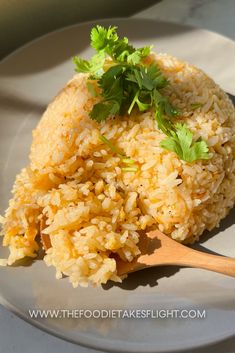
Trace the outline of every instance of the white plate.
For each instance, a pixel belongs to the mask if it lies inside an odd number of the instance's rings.
[[[28,310],[32,309],[150,309],[197,309],[206,310],[206,319],[112,319],[108,320],[94,319],[77,320],[65,319],[29,320],[34,324],[47,331],[73,342],[110,351],[143,352],[164,352],[195,347],[218,341],[235,334],[235,280],[225,276],[200,270],[171,268],[158,268],[133,274],[121,285],[108,285],[103,288],[73,289],[66,279],[56,281],[54,268],[47,268],[43,261],[37,260],[30,266],[0,268],[0,297],[3,304],[25,319],[29,321]],[[93,23],[88,23],[64,29],[41,38],[15,52],[0,63],[0,181],[1,213],[6,208],[10,194],[10,190],[16,174],[26,164],[31,138],[31,133],[47,104],[73,74],[73,65],[70,58],[77,53],[85,57],[91,54],[89,47],[89,33]],[[235,44],[230,40],[214,33],[198,29],[167,23],[134,19],[116,20],[98,21],[106,25],[118,25],[120,34],[126,35],[136,45],[154,44],[156,51],[167,52],[186,60],[202,68],[227,91],[235,95],[235,70],[234,66]],[[235,256],[234,221],[234,211],[232,211],[219,230],[213,231],[214,237],[209,236],[202,238],[203,246],[216,252],[229,256]],[[6,250],[1,248],[0,257],[6,255]]]

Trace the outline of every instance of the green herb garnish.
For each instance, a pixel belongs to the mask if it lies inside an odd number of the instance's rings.
[[[97,94],[92,83],[89,81],[87,83],[87,87],[90,92],[94,98],[95,96],[96,98]]]
[[[102,100],[94,105],[90,115],[91,119],[101,122],[112,116],[116,116],[124,114],[131,114],[134,108],[142,112],[149,110],[154,110],[156,120],[158,127],[168,137],[161,143],[161,147],[167,150],[175,152],[180,158],[188,162],[208,158],[208,147],[205,141],[200,139],[194,142],[192,132],[183,124],[175,124],[173,118],[179,116],[179,110],[171,104],[167,96],[160,91],[170,83],[168,81],[160,70],[156,62],[152,62],[144,59],[150,54],[151,47],[134,48],[129,42],[127,38],[119,38],[116,31],[116,27],[105,28],[101,26],[96,26],[91,31],[91,46],[96,50],[96,54],[88,61],[77,56],[73,59],[76,66],[76,72],[89,73],[89,82],[88,89],[93,95],[96,91],[91,87],[92,83],[99,86]],[[110,142],[103,137],[103,142],[107,144],[112,149]],[[191,109],[196,109],[195,105]]]
[[[136,162],[132,159],[127,157],[124,152],[117,147],[111,143],[111,141],[107,139],[104,135],[100,135],[99,137],[102,142],[108,146],[113,153],[117,154],[120,159],[121,159],[122,163],[127,165],[126,167],[122,167],[121,170],[126,172],[129,171],[133,172],[138,170],[138,166],[135,165]]]
[[[192,105],[191,103],[191,107],[194,111],[195,110],[199,108],[202,107],[202,103],[193,103]]]
[[[112,144],[110,140],[107,139],[104,135],[100,135],[99,138],[101,141],[109,147],[111,151],[118,155],[118,156],[122,158],[126,158],[125,154],[117,147]]]
[[[120,169],[124,172],[134,172],[138,171],[138,167],[123,167]]]
[[[205,141],[200,138],[194,142],[193,140],[193,136],[192,132],[188,129],[186,125],[184,124],[177,123],[172,130],[169,131],[167,138],[162,141],[160,145],[164,148],[168,150],[176,153],[181,159],[191,163],[196,160],[205,159],[209,159],[208,151],[208,147]]]

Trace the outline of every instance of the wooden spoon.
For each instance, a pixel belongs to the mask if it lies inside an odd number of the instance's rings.
[[[235,258],[231,258],[218,255],[214,255],[198,251],[179,243],[157,230],[149,232],[145,235],[141,236],[139,243],[138,243],[141,253],[138,257],[131,262],[126,262],[116,257],[117,265],[117,271],[118,275],[122,275],[137,271],[149,267],[167,265],[175,265],[205,269],[216,272],[235,277]]]

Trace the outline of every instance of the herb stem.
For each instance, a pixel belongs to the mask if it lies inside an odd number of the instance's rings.
[[[138,171],[138,167],[133,167],[135,166],[131,167],[123,167],[120,169],[124,172],[134,172]]]
[[[139,92],[140,91],[137,91],[134,97],[130,106],[128,110],[128,111],[129,116],[138,98]]]
[[[124,158],[126,157],[122,158],[122,162],[126,164],[133,164],[136,162],[134,160],[130,158]]]
[[[118,157],[124,157],[125,159],[125,156],[124,156],[122,151],[117,147],[112,144],[104,135],[100,135],[99,137],[101,141],[107,145],[112,151],[118,155],[120,156]]]

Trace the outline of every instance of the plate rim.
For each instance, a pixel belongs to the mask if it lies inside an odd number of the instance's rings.
[[[88,344],[86,339],[79,337],[79,342],[62,334],[51,328],[46,326],[42,323],[31,318],[25,313],[21,311],[9,301],[4,298],[0,292],[0,305],[1,305],[19,318],[41,331],[63,340],[72,344],[86,348],[89,348],[103,352],[102,351],[109,353],[113,352],[118,353],[122,352],[125,353],[137,353],[141,351],[136,349],[138,349],[139,343],[134,344],[132,343],[124,343],[125,347],[114,348],[112,344],[108,341],[101,338],[90,339]],[[195,349],[206,348],[222,342],[235,337],[234,330],[230,330],[232,331],[227,335],[223,334],[221,336],[217,336],[217,339],[212,341],[210,340],[202,340],[198,342],[198,344],[193,346],[189,343],[185,345],[172,350],[169,346],[166,348],[163,347],[155,348],[151,345],[150,349],[145,347],[144,351],[147,353],[176,353],[185,352],[191,349]],[[102,342],[106,342],[105,346],[102,345]],[[96,341],[98,341],[98,346],[96,342]]]
[[[67,337],[63,333],[59,333],[55,330],[31,318],[3,296],[2,295],[0,290],[0,304],[8,310],[24,321],[46,333],[76,345],[110,353],[111,352],[128,352],[132,353],[141,352],[137,348],[139,344],[128,343],[121,341],[125,346],[114,348],[110,342],[102,338],[90,338],[89,341],[85,338],[80,336],[77,340]],[[76,23],[66,26],[61,27],[37,37],[21,46],[2,58],[0,61],[0,65],[13,56],[41,40],[47,37],[49,37],[61,32],[74,28],[97,24],[98,23],[104,24],[112,21],[133,23],[133,22],[158,24],[173,25],[180,28],[187,28],[190,30],[198,30],[207,33],[211,33],[229,42],[235,46],[235,41],[231,38],[217,32],[191,25],[178,23],[177,22],[137,17],[109,17],[111,18],[97,19]],[[223,333],[211,342],[210,336],[208,339],[203,339],[192,346],[189,342],[185,346],[172,349],[168,346],[167,348],[161,347],[155,347],[151,346],[150,349],[145,347],[145,353],[157,353],[184,352],[190,349],[206,348],[222,342],[227,339],[235,337],[235,329],[227,333],[228,334]]]

